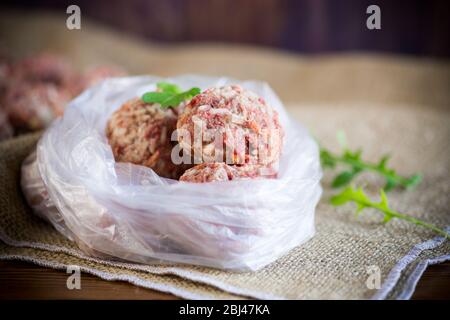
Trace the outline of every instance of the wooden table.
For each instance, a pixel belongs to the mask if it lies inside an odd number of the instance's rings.
[[[172,295],[148,289],[138,287],[128,283],[119,281],[113,282],[103,280],[88,274],[82,274],[81,290],[68,290],[66,287],[67,274],[62,271],[44,268],[27,263],[11,261],[0,261],[0,300],[11,299],[134,299],[138,300],[151,299],[169,300],[178,298]],[[413,299],[450,299],[450,262],[446,262],[438,265],[430,266],[424,274],[418,285],[414,294]]]

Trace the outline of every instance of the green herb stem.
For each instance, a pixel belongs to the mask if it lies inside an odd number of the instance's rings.
[[[377,163],[374,163],[363,161],[361,157],[361,151],[359,150],[354,152],[346,148],[342,155],[336,155],[321,147],[320,154],[322,164],[324,168],[328,167],[333,168],[338,164],[342,164],[346,165],[351,169],[339,173],[334,179],[332,183],[332,187],[336,188],[348,185],[359,174],[364,171],[369,171],[377,173],[384,177],[386,181],[385,190],[389,191],[395,187],[400,186],[407,189],[412,188],[420,182],[421,176],[417,174],[407,178],[396,174],[395,170],[387,167],[387,163],[389,159],[388,155],[384,157]]]
[[[348,202],[353,202],[357,205],[357,209],[356,213],[359,214],[364,208],[373,208],[378,210],[384,214],[384,222],[388,222],[393,218],[401,219],[432,230],[438,234],[450,239],[449,233],[442,229],[434,225],[413,217],[406,214],[400,213],[390,208],[388,202],[386,195],[382,188],[380,191],[381,201],[379,202],[374,202],[363,192],[362,188],[356,189],[350,186],[331,198],[331,203],[336,206],[342,205]]]
[[[423,227],[428,228],[441,235],[447,238],[450,238],[450,235],[444,230],[434,225],[408,215],[393,211],[389,209],[385,211],[383,211],[387,214],[392,217],[410,222]],[[382,209],[377,205],[376,205],[372,207],[382,211]]]
[[[392,170],[378,164],[362,161],[361,159],[357,159],[347,158],[344,156],[335,156],[335,161],[340,163],[347,164],[355,168],[359,171],[364,171],[362,170],[371,171],[380,174],[388,180],[393,182],[397,185],[405,186],[406,189],[412,187],[411,182],[410,184],[411,178],[402,177],[398,175]],[[417,174],[411,177],[415,177],[419,176]]]

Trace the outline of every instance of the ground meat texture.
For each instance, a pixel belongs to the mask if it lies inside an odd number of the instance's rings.
[[[90,68],[83,74],[75,71],[70,63],[60,56],[45,53],[36,55],[14,62],[0,60],[0,107],[6,112],[11,123],[17,133],[36,130],[47,127],[53,119],[63,114],[64,109],[70,100],[92,85],[112,76],[120,76],[126,73],[119,68],[112,66],[99,66]]]
[[[49,125],[53,119],[63,114],[64,108],[73,95],[69,88],[70,84],[77,80],[77,75],[68,62],[60,57],[48,54],[42,54],[26,58],[14,63],[9,63],[1,67],[0,84],[0,99],[2,105],[17,133],[42,129]]]
[[[188,170],[180,177],[180,181],[189,182],[201,183],[205,182],[226,181],[233,180],[237,173],[237,172],[233,167],[228,165],[224,163],[202,163]]]
[[[108,65],[101,65],[99,66],[91,67],[82,75],[81,80],[81,85],[83,89],[88,88],[104,80],[113,77],[119,77],[128,75],[124,70],[116,66]]]
[[[12,81],[21,81],[45,83],[49,83],[59,87],[68,85],[77,78],[77,74],[70,64],[63,58],[59,56],[44,53],[39,55],[31,56],[20,61],[19,61],[11,66],[10,77]]]
[[[240,165],[228,165],[222,162],[217,163],[203,163],[193,167],[194,168],[189,169],[180,177],[180,181],[198,183],[225,181],[248,179],[267,178],[276,178],[276,171],[270,167],[264,167],[264,166],[248,164],[239,166]]]
[[[11,124],[20,132],[25,131],[42,129],[49,125],[53,119],[63,114],[65,105],[70,101],[71,97],[70,93],[52,84],[30,83],[25,82],[18,83],[14,86],[8,88],[3,101],[5,111],[8,113]]]
[[[13,135],[13,130],[10,124],[8,114],[5,108],[5,97],[7,86],[7,76],[9,67],[6,60],[0,55],[0,141],[10,137]]]
[[[2,104],[3,104],[1,100],[2,100],[7,89],[9,73],[10,68],[9,64],[5,61],[0,61],[0,108]]]
[[[177,118],[176,111],[170,108],[164,111],[158,104],[150,104],[144,103],[141,99],[137,98],[125,103],[120,109],[113,113],[107,124],[106,133],[116,161],[121,162],[128,162],[145,166],[153,169],[158,175],[168,178],[178,179],[189,166],[183,165],[176,165],[172,162],[171,157],[172,148],[176,142],[171,142],[171,134],[175,130]]]
[[[68,89],[72,94],[73,96],[77,96],[84,91],[108,78],[126,76],[127,74],[124,70],[117,66],[109,65],[98,65],[100,66],[91,67],[86,70],[83,74],[79,74],[78,76],[73,78],[71,82],[68,83]]]
[[[13,134],[13,129],[9,122],[8,116],[6,112],[3,110],[1,106],[0,107],[0,141],[10,138]]]
[[[265,101],[252,92],[236,85],[209,89],[194,97],[187,105],[177,122],[178,138],[181,148],[189,154],[194,156],[197,162],[225,162],[229,164],[253,164],[268,165],[274,163],[279,159],[283,140],[283,132],[279,122],[277,112],[267,105]],[[202,135],[197,134],[200,127]],[[223,153],[219,152],[221,148]]]

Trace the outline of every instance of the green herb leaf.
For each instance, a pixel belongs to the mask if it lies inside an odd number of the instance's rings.
[[[167,92],[177,94],[181,92],[181,90],[177,85],[165,82],[159,82],[158,84],[157,82],[157,87],[160,91],[165,92]]]
[[[349,184],[355,175],[355,173],[351,171],[345,171],[343,172],[342,172],[338,175],[335,178],[332,183],[332,187],[334,188],[338,188],[343,186]]]
[[[421,220],[393,210],[389,207],[388,200],[384,190],[380,189],[380,202],[373,202],[364,192],[362,188],[354,189],[353,187],[349,186],[340,193],[332,197],[330,201],[332,205],[339,206],[351,201],[357,205],[357,213],[359,213],[366,208],[373,208],[378,210],[384,215],[383,219],[383,223],[387,223],[393,218],[401,219],[432,230],[437,233],[449,239],[450,239],[450,234],[444,230]]]
[[[321,163],[324,168],[334,168],[339,164],[349,167],[335,177],[332,183],[332,188],[338,188],[348,185],[360,173],[364,171],[370,171],[378,173],[385,178],[385,191],[389,191],[396,187],[401,187],[406,189],[410,189],[417,185],[421,180],[421,176],[417,174],[410,177],[404,177],[399,175],[392,169],[387,167],[389,155],[384,156],[378,162],[374,163],[363,161],[361,155],[363,154],[361,149],[355,151],[349,150],[346,146],[344,149],[342,155],[334,154],[321,146],[320,151]],[[345,138],[342,132],[339,132],[338,139],[341,145],[345,145]]]
[[[157,103],[161,105],[161,108],[165,109],[171,107],[176,107],[180,105],[184,101],[190,99],[202,91],[198,88],[192,88],[186,91],[182,92],[180,88],[176,85],[164,82],[157,83],[157,87],[159,91],[145,93],[142,97],[142,100],[146,103]]]
[[[142,96],[142,100],[147,103],[158,103],[162,105],[166,103],[166,101],[172,98],[173,96],[174,95],[168,92],[147,92]]]
[[[412,188],[414,187],[421,182],[422,178],[420,174],[415,174],[406,180],[405,183],[406,188]]]
[[[381,158],[379,163],[378,166],[381,169],[385,169],[386,167],[386,165],[390,157],[389,155],[386,155]]]
[[[322,148],[320,150],[320,157],[321,163],[323,167],[333,168],[336,166],[336,162],[334,159],[334,158],[330,152]]]
[[[198,88],[194,87],[184,92],[180,92],[182,93],[178,94],[178,97],[182,99],[182,100],[186,100],[191,98],[201,93],[201,90]]]

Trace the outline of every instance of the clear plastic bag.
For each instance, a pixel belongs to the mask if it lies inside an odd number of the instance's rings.
[[[320,184],[321,172],[317,145],[304,128],[289,118],[280,101],[267,84],[253,81],[243,82],[231,79],[196,76],[183,76],[166,79],[144,76],[109,79],[89,89],[70,103],[61,119],[56,120],[40,139],[35,153],[31,154],[22,166],[22,186],[28,202],[39,215],[46,218],[64,235],[77,242],[84,251],[91,254],[150,264],[157,263],[185,263],[239,271],[258,270],[314,236],[314,211],[322,191]],[[162,178],[146,167],[115,161],[104,131],[110,115],[126,101],[154,88],[158,81],[174,82],[182,88],[199,87],[203,90],[209,87],[230,84],[238,84],[257,93],[278,111],[285,133],[285,140],[277,179],[246,180],[193,184]]]

